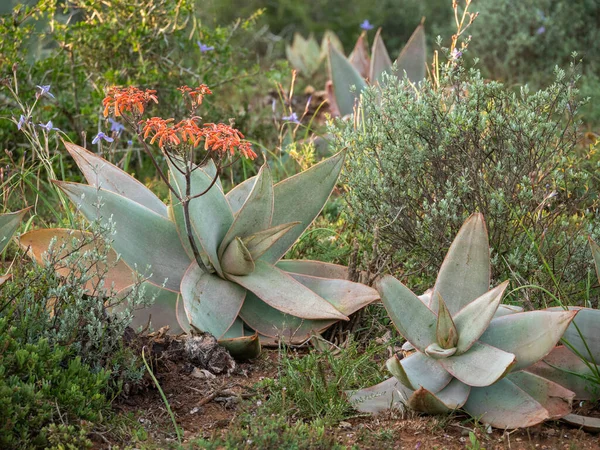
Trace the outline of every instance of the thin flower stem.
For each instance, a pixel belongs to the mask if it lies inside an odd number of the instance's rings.
[[[192,197],[190,197],[191,193],[191,170],[190,165],[186,163],[186,171],[185,175],[186,183],[186,195],[182,202],[187,236],[195,259],[197,263],[206,273],[210,273],[210,270],[202,259],[193,235],[190,214],[189,207]]]

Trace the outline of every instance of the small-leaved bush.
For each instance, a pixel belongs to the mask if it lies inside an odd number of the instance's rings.
[[[554,84],[533,93],[525,86],[518,93],[508,89],[501,83],[484,79],[477,69],[464,69],[459,55],[442,66],[437,82],[425,81],[417,88],[388,76],[382,91],[373,87],[363,92],[361,121],[339,121],[332,129],[336,136],[336,146],[350,149],[343,178],[347,186],[347,199],[353,215],[365,233],[378,227],[383,253],[391,255],[397,271],[418,290],[430,287],[436,270],[463,221],[473,212],[484,213],[488,226],[494,278],[500,281],[511,277],[521,284],[538,284],[554,291],[558,289],[574,302],[584,290],[590,264],[586,238],[597,233],[595,215],[598,199],[598,190],[591,172],[593,165],[585,148],[578,148],[578,102],[577,76],[573,67],[568,72],[557,69]]]
[[[149,303],[152,299],[145,298],[140,288],[123,300],[117,300],[109,286],[103,286],[102,277],[95,277],[96,269],[106,267],[110,230],[93,223],[81,239],[73,238],[73,242],[51,245],[43,264],[33,263],[17,250],[11,278],[0,287],[0,448],[85,448],[89,446],[85,436],[86,430],[96,422],[100,422],[110,409],[110,400],[119,394],[124,385],[133,385],[142,378],[144,370],[136,354],[124,345],[123,336],[131,320],[133,308]],[[119,312],[107,313],[106,304],[118,305],[121,301],[128,302]],[[89,296],[90,287],[100,295]]]

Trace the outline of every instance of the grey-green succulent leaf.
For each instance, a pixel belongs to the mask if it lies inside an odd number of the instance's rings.
[[[392,66],[392,62],[382,38],[381,37],[381,28],[379,28],[376,34],[373,44],[371,54],[372,54],[369,73],[369,79],[372,85],[376,82],[381,82],[381,77],[384,72],[391,73]]]
[[[478,341],[471,347],[469,351],[460,355],[455,355],[448,358],[438,359],[438,361],[450,374],[464,383],[471,386],[488,386],[496,382],[507,374],[511,368],[515,363],[515,355],[482,343]]]
[[[484,334],[480,337],[480,341],[515,355],[517,361],[512,370],[519,370],[524,369],[536,363],[549,353],[554,348],[578,311],[551,311],[543,310],[507,315],[493,319]]]
[[[184,275],[181,285],[181,293],[183,302],[188,319],[191,325],[198,329],[212,334],[219,339],[228,331],[238,316],[246,295],[246,290],[241,286],[212,274],[204,272],[194,260]]]
[[[404,386],[396,378],[392,377],[391,378],[371,387],[355,391],[347,391],[346,394],[350,402],[355,409],[364,413],[373,413],[373,414],[392,409],[405,410],[404,406],[414,391]]]
[[[279,268],[287,272],[324,278],[328,278],[346,280],[348,277],[348,268],[344,266],[336,264],[310,260],[289,260],[281,260],[275,265]]]
[[[149,265],[151,274],[148,280],[160,287],[166,281],[165,288],[177,292],[182,278],[191,261],[182,246],[175,224],[165,217],[119,194],[92,186],[75,183],[55,181],[89,221],[100,219],[102,224],[108,224],[111,219],[116,229],[112,246],[130,268],[135,269],[144,275]]]
[[[5,249],[13,235],[18,228],[23,218],[26,213],[30,208],[27,208],[11,213],[0,214],[0,254]]]
[[[241,183],[237,185],[226,194],[226,198],[229,204],[234,215],[238,213],[246,201],[256,182],[258,176],[254,176],[247,179]]]
[[[438,392],[445,388],[451,382],[452,377],[442,366],[439,362],[432,358],[426,356],[425,354],[417,352],[400,360],[400,364],[410,384],[405,386],[417,389],[421,387],[432,392]],[[399,379],[404,385],[404,380]]]
[[[421,23],[415,30],[395,62],[397,74],[401,78],[405,76],[413,83],[417,84],[426,78],[426,67],[427,63],[426,54],[426,39],[424,27]]]
[[[432,310],[436,311],[436,292],[442,295],[452,316],[456,315],[465,306],[488,291],[490,283],[490,263],[488,238],[484,220],[482,214],[473,214],[464,223],[450,247],[438,274],[434,289],[433,301],[429,305]]]
[[[454,355],[457,351],[457,347],[444,348],[436,342],[431,344],[426,348],[424,353],[428,356],[434,359],[438,359],[447,358]]]
[[[236,215],[231,226],[220,244],[218,253],[220,257],[227,247],[231,244],[234,239],[238,237],[242,238],[258,232],[264,231],[270,227],[273,214],[274,202],[273,181],[269,167],[265,164],[261,168],[252,189],[242,207]]]
[[[458,380],[454,379],[444,388],[435,394],[424,388],[418,388],[409,399],[408,406],[414,410],[430,414],[446,414],[463,406],[468,398],[471,388]]]
[[[255,264],[251,254],[244,244],[241,238],[236,237],[228,246],[225,250],[220,261],[222,269],[226,275],[246,276],[252,273],[255,269]]]
[[[549,419],[559,419],[571,412],[571,408],[575,393],[564,387],[543,377],[536,375],[526,371],[518,371],[508,375],[507,378],[541,404],[549,412]]]
[[[415,388],[412,384],[396,353],[393,356],[386,361],[386,367],[391,374],[406,387],[410,389],[415,390]]]
[[[457,313],[454,319],[458,332],[457,354],[459,355],[465,352],[478,340],[488,327],[492,319],[495,315],[502,298],[503,293],[508,285],[508,281],[506,281],[484,294],[467,305]]]
[[[572,311],[577,311],[577,314],[564,333],[562,338],[575,353],[589,362],[596,364],[600,364],[600,310],[596,309],[579,307],[568,307]],[[549,310],[561,311],[562,308],[557,307],[555,308],[549,308]]]
[[[345,149],[327,159],[322,161],[308,169],[278,183],[274,187],[274,211],[271,226],[275,226],[292,222],[299,221],[299,225],[293,228],[265,252],[260,258],[265,261],[274,264],[279,261],[320,213],[332,193],[344,163]],[[299,195],[302,200],[298,201]]]
[[[329,51],[329,57],[330,79],[333,84],[333,88],[337,105],[342,116],[345,116],[353,113],[356,104],[361,92],[367,85],[363,77],[346,57],[330,44]]]
[[[211,187],[214,179],[200,167],[194,167],[191,176],[190,197],[206,192],[204,194],[191,200],[189,204],[189,212],[192,230],[196,241],[207,256],[211,264],[220,276],[223,277],[223,272],[220,266],[218,255],[218,249],[233,222],[233,214],[223,192],[216,183]],[[170,175],[180,196],[186,198],[186,182],[185,177],[169,160]],[[177,209],[183,209],[183,204],[173,204],[174,216],[182,216],[182,212],[177,212]],[[180,230],[182,237],[187,235]]]
[[[300,222],[292,222],[275,226],[259,232],[249,235],[242,239],[243,242],[254,260],[258,259],[270,248],[289,231],[295,226],[300,224]]]
[[[259,259],[255,264],[255,269],[250,275],[242,276],[227,274],[228,278],[249,290],[266,303],[282,312],[298,317],[308,319],[324,319],[347,320],[349,319],[324,299],[297,281],[287,273]]]
[[[527,371],[545,378],[554,382],[574,392],[578,400],[599,400],[600,394],[596,380],[596,374],[600,372],[600,366],[596,365],[591,365],[576,355],[564,346],[558,346],[553,349],[551,353],[535,364],[527,369]]]
[[[436,293],[438,304],[438,311],[436,333],[437,344],[444,350],[449,350],[454,349],[453,354],[456,352],[456,347],[458,340],[458,332],[453,320],[443,299],[439,292]]]
[[[413,292],[392,276],[386,275],[377,282],[377,288],[380,293],[382,301],[389,315],[399,332],[403,336],[420,352],[424,353],[427,347],[434,343],[437,343],[436,332],[437,317]]]
[[[75,161],[89,185],[116,193],[142,205],[167,219],[167,206],[149,189],[129,174],[112,164],[108,161],[82,147],[76,145],[69,142],[63,141],[66,148]]]
[[[370,58],[367,39],[367,34],[364,30],[359,37],[351,53],[348,58],[350,63],[358,72],[363,79],[369,78],[370,68]]]

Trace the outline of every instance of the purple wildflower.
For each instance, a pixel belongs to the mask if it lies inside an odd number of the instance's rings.
[[[373,26],[369,21],[370,20],[365,19],[363,22],[362,24],[361,22],[360,28],[364,30],[370,30],[374,28],[374,24]]]
[[[21,115],[20,114],[20,118],[17,124],[18,131],[19,129],[20,131],[23,126],[25,124],[29,122],[27,118],[25,116]]]
[[[545,26],[541,26],[536,30],[536,34],[538,35],[542,35],[541,34],[545,33],[546,29]]]
[[[119,134],[124,130],[125,130],[125,126],[122,124],[116,121],[111,118],[108,119],[111,125],[110,131]]]
[[[52,121],[49,121],[45,124],[41,124],[43,123],[38,124],[38,126],[44,129],[48,132],[53,130],[58,131],[60,131],[60,129],[53,127],[53,125]]]
[[[92,144],[96,144],[97,143],[101,140],[103,139],[108,142],[110,143],[114,141],[114,139],[108,136],[104,133],[103,132],[99,132],[94,138],[92,141]]]
[[[202,43],[199,41],[197,41],[197,45],[198,45],[201,52],[204,53],[214,50],[214,46],[207,46],[207,45]]]
[[[450,55],[453,60],[457,60],[458,59],[462,56],[462,52],[456,48],[454,48],[451,53],[451,55]]]
[[[294,112],[287,116],[282,117],[282,120],[287,121],[293,123],[299,124],[300,122],[298,119],[297,114]]]
[[[36,85],[36,86],[39,90],[40,91],[36,93],[36,99],[38,99],[43,96],[47,96],[51,98],[55,98],[55,97],[50,91],[51,85]]]

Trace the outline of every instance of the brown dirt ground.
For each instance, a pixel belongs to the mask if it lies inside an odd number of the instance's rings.
[[[265,350],[259,359],[251,363],[241,363],[232,375],[219,375],[211,379],[200,379],[193,375],[190,366],[170,359],[159,361],[157,368],[157,377],[180,426],[184,431],[184,441],[201,437],[206,438],[225,433],[240,410],[239,405],[243,399],[252,397],[254,393],[253,386],[265,377],[274,377],[277,372],[277,351]],[[356,445],[362,449],[379,449],[386,448],[423,450],[428,449],[464,449],[469,443],[469,431],[473,431],[473,423],[460,416],[438,418],[408,414],[403,417],[396,412],[376,417],[357,417],[343,422],[327,432],[335,436],[337,442],[347,445]],[[488,434],[482,429],[475,430],[483,449],[600,449],[600,436],[584,432],[559,422],[549,422],[533,428],[504,432],[496,430]],[[153,448],[161,448],[162,442],[165,446],[176,441],[171,420],[159,393],[148,379],[147,388],[115,403],[115,409],[121,413],[130,413],[146,430]],[[108,448],[112,445],[127,445],[126,441],[113,443],[104,438],[96,440],[96,449]]]

